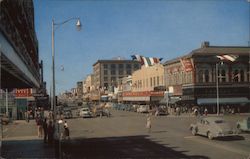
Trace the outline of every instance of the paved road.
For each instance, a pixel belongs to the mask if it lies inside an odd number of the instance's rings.
[[[183,158],[192,159],[220,159],[224,158],[231,159],[246,159],[250,152],[250,134],[242,134],[244,137],[230,138],[222,140],[208,140],[207,138],[200,136],[192,136],[188,129],[190,124],[196,119],[188,116],[174,117],[164,116],[156,117],[152,117],[152,132],[149,134],[145,128],[146,120],[146,115],[122,111],[112,111],[112,117],[110,118],[105,117],[99,118],[89,118],[85,119],[81,118],[76,118],[67,120],[71,131],[71,140],[62,142],[62,150],[65,156],[69,158],[109,158],[163,158],[178,159]],[[2,152],[2,156],[8,158],[54,158],[54,148],[44,144],[36,135],[36,126],[34,122],[28,123],[22,121],[5,127],[4,128],[4,139]],[[242,116],[225,116],[229,121],[234,122],[242,118]]]
[[[79,158],[83,157],[90,158],[118,158],[118,156],[124,158],[205,158],[217,159],[225,158],[229,159],[246,158],[250,153],[250,134],[243,134],[243,137],[228,138],[219,140],[213,140],[211,141],[204,137],[200,136],[192,136],[189,130],[189,126],[196,118],[185,116],[187,117],[172,117],[164,116],[152,118],[152,132],[149,134],[145,128],[146,116],[145,114],[139,114],[131,112],[117,111],[112,111],[113,117],[109,118],[104,117],[102,118],[92,118],[84,119],[80,118],[68,121],[71,129],[71,135],[72,139],[70,143],[63,144],[64,152],[73,158]],[[227,119],[232,122],[237,121],[240,117],[230,116],[226,116]]]

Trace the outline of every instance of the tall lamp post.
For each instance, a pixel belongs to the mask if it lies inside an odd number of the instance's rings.
[[[218,73],[219,73],[218,70],[218,63],[216,63],[216,95],[217,99],[216,97],[217,109],[217,117],[219,114],[219,87],[218,84],[219,86]]]
[[[54,123],[56,123],[56,107],[55,84],[55,57],[54,40],[55,30],[61,26],[62,25],[72,20],[77,20],[76,26],[78,31],[80,31],[81,27],[81,23],[79,18],[71,18],[67,20],[60,23],[55,23],[53,18],[52,20],[52,94],[51,105],[53,109],[54,119]],[[59,131],[57,135],[58,135],[59,143],[58,142],[59,146],[58,151],[59,158],[61,158],[61,141],[60,143],[61,137],[61,129],[60,129],[62,122],[61,123],[59,119],[58,124],[58,131]],[[58,150],[56,149],[55,149],[56,151]],[[56,28],[54,27],[57,26]]]
[[[59,23],[55,23],[53,18],[52,21],[52,93],[51,106],[53,110],[54,118],[55,121],[56,111],[56,101],[55,96],[56,98],[55,93],[55,47],[54,49],[55,42],[54,38],[55,34],[55,30],[59,28],[62,25],[72,20],[77,20],[76,26],[78,31],[80,31],[81,27],[81,23],[79,18],[71,18],[69,19]]]

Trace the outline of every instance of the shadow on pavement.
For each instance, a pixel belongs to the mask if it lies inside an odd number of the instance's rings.
[[[205,156],[189,156],[183,153],[188,151],[178,151],[173,148],[166,145],[164,146],[154,142],[147,138],[149,136],[126,136],[124,137],[117,137],[95,138],[85,138],[71,139],[70,141],[66,141],[62,143],[62,151],[65,158],[75,159],[76,158],[98,158],[103,159],[103,158],[107,159],[118,158],[130,158],[139,159],[150,158],[155,159],[159,158],[164,159],[210,159]]]
[[[236,136],[231,136],[225,137],[217,138],[217,140],[222,141],[233,141],[240,140],[244,140],[246,139],[242,136],[238,136],[240,135]]]
[[[43,140],[36,139],[38,140],[11,140],[3,141],[2,148],[1,157],[8,159],[19,158],[28,158],[32,159],[37,158],[54,158],[54,149],[52,145],[45,144],[44,145]]]

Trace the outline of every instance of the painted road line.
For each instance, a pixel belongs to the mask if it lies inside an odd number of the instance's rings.
[[[196,138],[196,136],[192,137],[190,136],[186,136],[188,137],[184,137],[185,139],[190,140],[206,145],[214,147],[228,151],[242,155],[246,155],[247,156],[249,155],[249,151],[247,151],[235,148],[236,147],[231,147],[217,143],[209,140],[210,141],[202,139],[197,136]]]

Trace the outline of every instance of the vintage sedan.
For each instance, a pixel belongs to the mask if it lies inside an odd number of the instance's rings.
[[[242,120],[243,121],[238,121],[237,124],[237,129],[240,131],[250,131],[250,117],[247,118]]]
[[[197,135],[196,134],[207,136],[211,141],[213,138],[220,137],[231,136],[235,136],[237,135],[237,131],[232,128],[229,124],[229,123],[225,121],[222,117],[203,117],[199,118],[196,124],[192,124],[190,125],[190,129],[193,135]]]

